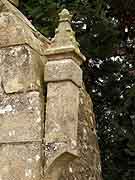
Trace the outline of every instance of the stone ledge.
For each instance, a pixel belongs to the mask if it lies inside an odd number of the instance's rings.
[[[66,46],[68,47],[63,47],[53,48],[51,47],[46,50],[45,54],[48,58],[50,60],[61,60],[63,57],[63,55],[65,59],[69,59],[72,58],[77,65],[78,63],[79,67],[85,60],[86,62],[86,58],[80,53],[72,46]]]
[[[76,65],[73,61],[74,60],[68,59],[64,60],[58,61],[53,61],[47,62],[46,66],[45,67],[44,77],[46,82],[51,82],[64,81],[69,80],[73,82],[79,87],[83,86],[82,85],[82,71],[79,66]]]

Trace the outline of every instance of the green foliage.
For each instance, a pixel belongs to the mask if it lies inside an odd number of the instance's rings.
[[[84,79],[87,90],[92,97],[94,104],[95,114],[96,112],[97,127],[101,151],[103,175],[104,180],[117,180],[118,178],[122,180],[134,180],[135,174],[135,98],[135,39],[135,5],[134,0],[90,0],[26,0],[22,0],[20,7],[21,11],[29,18],[36,27],[39,30],[48,37],[52,37],[54,35],[54,31],[57,25],[58,17],[57,15],[63,7],[67,7],[73,14],[73,20],[72,24],[76,34],[77,38],[80,43],[82,51],[88,59],[82,66],[84,73]],[[128,27],[128,32],[125,32],[125,27]]]
[[[42,33],[48,37],[53,35],[54,34],[55,24],[56,21],[55,20],[57,16],[57,5],[55,1],[47,0],[39,0],[41,1],[34,0],[31,0],[27,1],[22,1],[20,8],[21,8],[23,13],[28,17],[36,27],[37,29],[41,31],[41,33]]]
[[[90,57],[97,58],[101,58],[101,59],[105,57],[110,56],[114,47],[115,47],[118,42],[119,39],[118,38],[119,31],[118,31],[113,23],[109,17],[108,19],[105,15],[105,4],[103,4],[101,0],[97,0],[90,3],[87,3],[80,6],[80,10],[79,13],[75,19],[77,21],[81,19],[83,19],[82,22],[82,27],[78,28],[78,27],[74,30],[77,32],[77,36],[82,48],[82,50],[87,57],[90,58]],[[86,27],[86,29],[83,29],[84,23]]]
[[[20,4],[20,8],[23,13],[31,20],[33,25],[35,25],[36,28],[47,37],[53,37],[54,35],[54,31],[56,27],[58,18],[58,14],[63,7],[67,7],[70,6],[70,9],[73,9],[76,3],[80,2],[77,0],[70,1],[72,0],[65,1],[65,3],[63,3],[62,4],[62,0],[38,0],[40,1],[34,0],[23,0]],[[63,1],[64,2],[64,0]]]
[[[84,72],[86,73],[85,78],[86,85],[87,89],[92,96],[95,107],[96,117],[98,124],[98,131],[99,139],[102,155],[102,162],[104,177],[105,180],[111,179],[115,179],[119,178],[124,179],[125,175],[127,180],[132,180],[132,173],[135,173],[134,169],[135,161],[134,163],[135,157],[135,134],[134,130],[135,124],[135,82],[135,76],[130,74],[131,64],[124,58],[115,57],[111,58],[108,58],[104,60],[100,61],[100,60],[91,61],[84,66]],[[133,165],[129,165],[130,162]]]

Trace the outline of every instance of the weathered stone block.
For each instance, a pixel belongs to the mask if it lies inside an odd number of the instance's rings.
[[[46,112],[45,133],[45,137],[46,149],[45,153],[46,159],[46,163],[45,174],[47,175],[47,179],[51,180],[58,179],[62,170],[68,163],[71,159],[75,159],[78,155],[77,138],[78,120],[79,98],[79,89],[73,82],[69,81],[62,81],[58,82],[54,82],[52,83],[50,82],[48,83],[47,92],[47,101]]]
[[[3,180],[40,180],[41,178],[41,173],[42,169],[41,163],[42,165],[41,158],[41,144],[37,143],[32,143],[30,144],[0,144],[0,179]]]
[[[45,81],[48,82],[53,82],[66,80],[70,80],[76,84],[77,86],[81,87],[82,83],[82,71],[78,65],[76,65],[76,64],[73,60],[69,59],[66,60],[54,61],[52,61],[48,62],[45,67]]]
[[[42,110],[43,103],[39,92],[29,92],[29,93],[10,95],[0,96],[0,130],[1,134],[0,137],[0,143],[3,142],[11,142],[30,141],[41,141],[41,133],[43,124],[42,123],[42,114],[43,108]]]
[[[47,102],[46,115],[46,122],[45,129],[46,135],[45,133],[46,140],[46,144],[51,143],[57,143],[62,142],[66,144],[67,142],[67,148],[74,150],[75,147],[76,149],[77,137],[78,118],[79,98],[79,91],[78,87],[73,84],[73,83],[69,81],[64,81],[66,82],[54,83],[49,83],[48,86]]]
[[[50,42],[47,38],[46,38],[39,32],[38,32],[30,22],[17,8],[12,5],[13,4],[17,5],[17,0],[10,0],[12,3],[12,4],[8,2],[8,0],[1,0],[0,3],[0,10],[1,8],[0,15],[0,47],[6,47],[25,44],[29,44],[27,45],[33,48],[32,49],[36,50],[39,54],[44,55],[45,55],[46,48],[47,48]]]
[[[15,46],[17,47],[12,47],[0,49],[0,73],[1,79],[5,93],[13,93],[21,91],[33,90],[37,90],[41,88],[42,84],[43,76],[43,66],[40,55],[33,50],[27,46]]]

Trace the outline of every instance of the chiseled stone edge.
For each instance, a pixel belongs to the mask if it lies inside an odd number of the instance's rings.
[[[76,84],[79,87],[83,86],[82,85],[82,71],[78,65],[76,65],[76,64],[73,60],[69,59],[65,59],[67,60],[55,61],[51,61],[47,62],[46,66],[45,64],[45,68],[44,77],[46,82],[56,82],[69,80]]]
[[[18,7],[19,3],[19,0],[8,0],[17,7]]]
[[[0,14],[4,13],[5,14],[7,13],[12,15],[16,17],[21,24],[22,22],[22,27],[24,24],[25,29],[25,34],[27,35],[22,34],[24,40],[21,41],[23,42],[19,42],[8,44],[7,46],[12,46],[16,45],[27,44],[32,48],[39,52],[39,54],[45,56],[45,52],[51,42],[37,30],[35,28],[30,22],[16,7],[9,2],[11,1],[5,0],[0,0],[0,7],[1,9]],[[4,47],[6,46],[0,46],[2,47],[0,48]],[[28,35],[26,32],[29,32]],[[34,39],[33,41],[31,40]],[[31,36],[30,34],[31,32]]]

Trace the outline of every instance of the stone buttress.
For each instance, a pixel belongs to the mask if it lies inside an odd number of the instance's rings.
[[[0,0],[0,133],[0,180],[77,180],[101,180],[100,152],[99,152],[95,127],[95,118],[91,100],[84,87],[82,80],[82,71],[80,67],[85,58],[81,53],[73,31],[70,24],[71,18],[69,12],[65,9],[59,14],[60,18],[58,28],[55,36],[51,42],[38,32],[26,18],[21,13],[17,8],[19,0]]]
[[[75,38],[75,35],[71,27],[71,16],[65,8],[59,15],[59,25],[56,31],[56,35],[52,40],[50,45],[46,52],[46,54],[48,61],[45,67],[45,80],[47,83],[47,98],[46,111],[45,134],[45,145],[46,143],[45,155],[46,159],[45,174],[46,179],[51,180],[74,180],[101,180],[101,175],[100,156],[97,142],[95,118],[93,111],[93,106],[91,100],[84,87],[82,80],[82,71],[80,65],[85,61],[85,57],[81,53],[79,49],[79,45]]]

